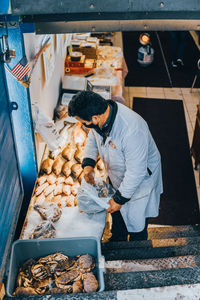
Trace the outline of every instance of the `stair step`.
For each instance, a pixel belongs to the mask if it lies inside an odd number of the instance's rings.
[[[152,259],[156,258],[173,257],[177,256],[194,255],[199,255],[200,243],[195,243],[193,244],[192,244],[181,246],[158,247],[141,247],[129,248],[107,249],[102,249],[102,253],[105,257],[106,261],[115,260],[125,260],[146,259]]]
[[[143,271],[156,270],[168,269],[179,268],[193,268],[199,266],[200,266],[200,256],[189,255],[187,256],[172,257],[155,259],[135,260],[124,260],[110,261],[106,261],[105,264],[106,272],[109,273],[131,272]]]
[[[159,247],[179,246],[183,246],[190,245],[198,243],[200,243],[200,236],[198,236],[196,237],[174,238],[164,239],[158,239],[143,241],[123,242],[112,242],[102,243],[102,249],[103,251],[115,249],[130,248],[150,247],[152,248]]]
[[[169,286],[173,285],[186,284],[193,284],[200,283],[200,268],[195,268],[173,269],[152,271],[121,273],[111,273],[105,274],[105,291],[114,290],[119,290],[138,289],[156,287]]]
[[[173,226],[151,227],[151,224],[148,228],[148,238],[149,240],[156,239],[175,238],[181,237],[196,236],[200,236],[200,225],[191,225],[177,226]]]

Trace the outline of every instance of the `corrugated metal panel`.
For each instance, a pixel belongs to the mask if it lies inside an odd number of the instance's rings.
[[[11,120],[10,115],[9,109],[9,105],[5,81],[4,67],[0,62],[0,279],[3,277],[4,269],[8,253],[9,253],[9,247],[12,240],[22,200],[23,192],[17,157],[16,152]]]

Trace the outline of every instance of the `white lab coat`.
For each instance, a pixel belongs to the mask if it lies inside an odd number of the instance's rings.
[[[152,137],[147,124],[139,115],[122,104],[118,103],[118,111],[112,128],[109,136],[103,145],[103,138],[93,129],[90,130],[88,137],[84,156],[96,160],[98,153],[99,153],[104,162],[109,177],[115,189],[120,191],[121,195],[126,198],[131,199],[121,207],[120,211],[126,225],[128,232],[139,232],[143,230],[145,225],[145,218],[158,216],[159,209],[160,195],[163,191],[160,154]],[[150,176],[147,171],[147,166],[153,174]]]

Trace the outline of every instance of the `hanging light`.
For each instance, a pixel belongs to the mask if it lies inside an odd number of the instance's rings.
[[[140,34],[139,40],[142,45],[146,45],[150,44],[150,35],[147,33],[144,33]]]
[[[154,49],[151,47],[150,34],[146,33],[141,33],[139,37],[139,41],[141,45],[141,46],[138,50],[138,58],[137,60],[139,64],[143,67],[147,67],[148,66],[153,62],[154,56]]]

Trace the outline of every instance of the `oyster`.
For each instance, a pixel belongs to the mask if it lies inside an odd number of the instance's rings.
[[[85,273],[83,276],[83,282],[84,292],[88,293],[91,292],[96,292],[98,288],[98,282],[95,276],[92,272],[88,273]]]
[[[33,232],[30,236],[30,239],[36,239],[51,238],[55,238],[56,234],[56,229],[52,222],[48,221],[43,221],[37,226],[36,227]]]
[[[95,266],[95,262],[94,258],[90,255],[88,254],[84,254],[86,255],[82,255],[78,258],[78,262],[80,269],[80,271],[84,273],[86,272],[90,272]]]
[[[80,272],[79,271],[75,269],[76,270],[71,270],[68,272],[63,272],[61,276],[57,276],[55,273],[55,283],[57,287],[61,288],[65,288],[65,286],[69,283],[73,281],[79,276],[80,276]]]

